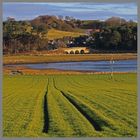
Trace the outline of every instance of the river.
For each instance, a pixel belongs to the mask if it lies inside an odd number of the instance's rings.
[[[119,60],[115,61],[92,61],[76,62],[65,62],[49,63],[33,64],[22,64],[17,66],[24,66],[28,68],[35,69],[52,69],[63,70],[67,70],[84,71],[88,71],[105,72],[136,72],[137,70],[137,60]]]

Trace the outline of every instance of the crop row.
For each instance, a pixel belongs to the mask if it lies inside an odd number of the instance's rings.
[[[4,76],[3,84],[3,120],[3,136],[11,136],[15,137],[22,136],[36,136],[40,135],[41,132],[42,134],[43,117],[42,106],[43,102],[42,98],[44,94],[44,91],[46,91],[46,86],[47,80],[39,76],[34,77],[30,76],[13,76],[15,77]]]
[[[92,126],[82,114],[78,111],[77,110],[62,94],[55,86],[55,80],[54,82],[53,78],[49,78],[49,83],[47,97],[48,108],[49,122],[48,132],[50,136],[88,136],[95,136],[97,135],[94,128]]]
[[[125,136],[129,136],[136,135],[137,125],[137,102],[136,81],[135,76],[134,74],[130,75],[129,74],[126,76],[116,75],[115,74],[114,79],[109,79],[109,75],[97,76],[99,75],[87,76],[77,76],[73,77],[67,76],[67,79],[65,79],[61,76],[57,77],[56,81],[58,89],[70,94],[83,102],[87,105],[92,108],[105,118],[107,118],[106,121],[110,121],[112,126],[118,129],[115,131],[116,135]],[[104,130],[108,133],[111,131],[104,128]],[[62,80],[63,81],[63,85],[58,82]],[[85,82],[85,87],[84,84],[84,80]]]
[[[12,136],[16,137],[25,136],[31,136],[36,137],[40,136],[49,137],[81,137],[85,136],[92,137],[132,136],[136,136],[137,132],[137,91],[136,74],[115,74],[112,80],[109,75],[55,75],[45,76],[37,75],[32,76],[28,75],[22,76],[4,76],[3,108],[3,136]]]

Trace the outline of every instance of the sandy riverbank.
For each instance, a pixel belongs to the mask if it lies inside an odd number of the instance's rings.
[[[112,60],[110,59],[117,60],[122,60],[133,59],[137,59],[137,54],[135,53],[117,53],[119,54],[115,53],[117,54],[95,54],[73,55],[47,55],[43,56],[45,55],[38,56],[40,55],[36,56],[35,55],[31,56],[30,55],[24,56],[25,55],[4,56],[3,59],[3,63],[4,65],[9,64],[21,64],[38,63],[45,63],[56,62],[60,62],[77,61],[89,61],[106,60]]]
[[[112,72],[104,72],[88,71],[76,71],[64,70],[48,69],[40,69],[42,70],[36,69],[32,69],[25,67],[21,66],[17,66],[13,67],[12,66],[10,67],[4,66],[3,72],[5,73],[3,74],[11,74],[11,71],[15,70],[17,71],[21,71],[24,76],[24,74],[37,75],[45,75],[50,74],[48,75],[53,74],[109,74]],[[121,74],[128,73],[135,73],[133,72],[113,72],[114,74],[123,73]]]

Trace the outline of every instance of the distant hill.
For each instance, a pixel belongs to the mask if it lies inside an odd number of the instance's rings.
[[[111,17],[105,21],[95,20],[84,20],[74,19],[73,17],[67,16],[63,17],[51,16],[45,15],[47,16],[39,16],[33,20],[27,21],[17,21],[10,18],[6,21],[3,22],[3,50],[4,54],[12,54],[36,51],[53,50],[66,47],[72,47],[79,46],[88,47],[93,49],[100,50],[111,51],[115,49],[115,51],[137,51],[137,22],[129,21],[125,21],[124,19],[117,17]]]
[[[110,17],[112,18],[108,18],[105,22],[109,25],[117,25],[120,24],[118,25],[123,24],[127,22],[125,19],[118,17]]]
[[[43,26],[43,28],[50,29],[55,29],[63,31],[64,31],[81,32],[81,29],[98,29],[107,26],[115,26],[119,25],[124,24],[127,22],[126,20],[120,17],[111,17],[104,21],[98,20],[86,20],[72,19],[68,20],[64,19],[62,19],[56,16],[44,15],[43,16],[39,16],[32,20],[30,22],[33,27],[36,27]]]
[[[63,20],[55,16],[43,15],[44,16],[39,16],[36,18],[30,21],[32,25],[33,26],[37,26],[41,25],[46,27],[48,29],[54,28],[55,29],[66,31],[73,31],[77,28],[76,24],[72,21]]]
[[[87,29],[97,29],[107,26],[114,26],[123,24],[127,22],[125,19],[118,17],[111,17],[105,20],[106,21],[96,20],[81,20],[80,28]]]

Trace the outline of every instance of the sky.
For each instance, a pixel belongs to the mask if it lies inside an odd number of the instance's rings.
[[[114,16],[125,18],[127,20],[132,20],[137,21],[137,4],[135,3],[94,3],[89,2],[83,3],[85,2],[61,3],[53,3],[49,2],[43,3],[27,3],[21,2],[17,3],[17,2],[6,3],[7,2],[3,3],[3,20],[6,20],[8,16],[9,17],[13,17],[17,20],[28,20],[33,19],[38,16],[41,15],[54,15],[59,16],[57,15],[68,16],[73,16],[74,18],[88,20],[92,20],[96,19],[101,20],[106,20],[106,19],[111,17]]]

